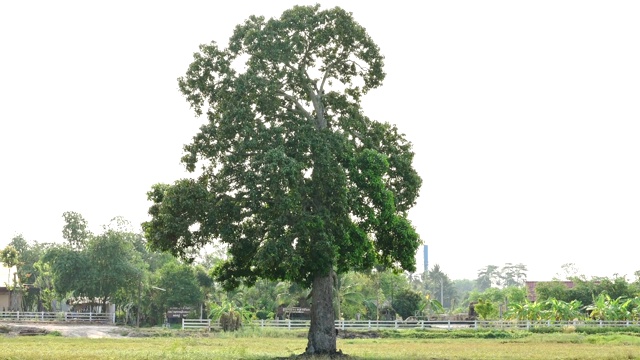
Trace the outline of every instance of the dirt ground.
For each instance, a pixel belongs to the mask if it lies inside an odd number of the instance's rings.
[[[42,331],[50,332],[57,331],[63,336],[68,337],[101,338],[112,338],[123,337],[121,335],[123,328],[112,325],[100,325],[98,324],[86,325],[64,324],[50,323],[0,323],[0,326],[8,328],[10,334],[22,335],[32,333],[35,335]]]
[[[0,336],[26,336],[45,335],[48,333],[56,331],[65,337],[100,338],[148,337],[157,335],[158,329],[138,329],[127,327],[111,325],[91,324],[40,323],[8,323],[0,322]],[[359,331],[339,330],[337,336],[344,339],[367,338],[377,338],[381,335],[376,331]],[[175,332],[174,336],[211,336],[211,333],[193,332],[188,331],[184,332]]]

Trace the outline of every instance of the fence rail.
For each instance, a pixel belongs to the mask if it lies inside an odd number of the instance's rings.
[[[4,311],[0,313],[0,321],[12,321],[19,322],[23,321],[40,322],[90,322],[111,323],[115,323],[115,314],[93,313],[63,312],[8,312]]]
[[[182,322],[182,329],[185,330],[190,329],[205,330],[210,331],[212,327],[211,320],[209,319],[184,319],[183,317]],[[215,328],[215,323],[214,326]]]
[[[428,321],[411,321],[407,322],[399,321],[382,321],[368,320],[360,321],[336,320],[335,327],[341,330],[382,330],[387,329],[394,330],[423,329],[442,330],[465,329],[483,329],[530,330],[535,328],[550,327],[562,328],[570,326],[579,327],[640,327],[640,321],[598,321],[594,320],[578,321],[515,321],[501,320],[483,321],[479,320],[473,321],[456,321],[452,320]],[[267,328],[296,329],[308,329],[310,322],[306,320],[256,320],[251,322],[252,326]]]
[[[592,320],[570,321],[523,321],[519,320],[463,321],[444,320],[434,321],[411,321],[405,322],[401,321],[349,320],[335,320],[336,329],[345,330],[424,329],[442,330],[465,329],[484,329],[529,330],[537,328],[552,327],[560,328],[569,326],[580,327],[640,327],[640,321],[604,321]],[[82,322],[101,323],[115,323],[115,314],[66,312],[14,312],[0,311],[0,321],[31,322],[57,322],[78,323]],[[250,326],[265,328],[296,329],[308,329],[310,324],[309,320],[254,320],[249,323]],[[207,319],[182,319],[182,329],[197,329],[209,331],[220,327],[218,322]]]

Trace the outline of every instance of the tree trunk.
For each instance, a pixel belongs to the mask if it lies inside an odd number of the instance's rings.
[[[308,337],[308,343],[306,351],[307,354],[332,354],[336,353],[336,342],[335,317],[333,303],[333,282],[332,271],[324,275],[316,276],[313,281],[312,288],[311,321]]]

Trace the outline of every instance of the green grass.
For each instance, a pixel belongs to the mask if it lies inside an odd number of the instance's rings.
[[[640,335],[631,333],[587,334],[577,332],[573,333],[536,334],[522,332],[485,332],[485,336],[469,337],[467,332],[439,332],[440,338],[399,337],[391,332],[379,338],[355,339],[338,339],[338,348],[355,359],[438,359],[545,359],[640,359]],[[186,337],[177,337],[185,334],[176,332],[175,336],[103,339],[70,338],[51,336],[25,337],[0,337],[0,359],[211,359],[272,359],[292,356],[303,352],[306,345],[305,333],[301,331],[272,331],[246,330],[240,333],[215,333],[207,336],[197,335]]]

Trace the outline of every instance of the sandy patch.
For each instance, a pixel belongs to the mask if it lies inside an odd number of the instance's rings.
[[[122,337],[120,334],[124,328],[111,325],[81,325],[69,324],[47,323],[2,323],[0,324],[5,325],[18,331],[22,328],[32,328],[43,329],[49,332],[56,331],[60,332],[63,336],[68,337],[101,338],[113,338]]]

